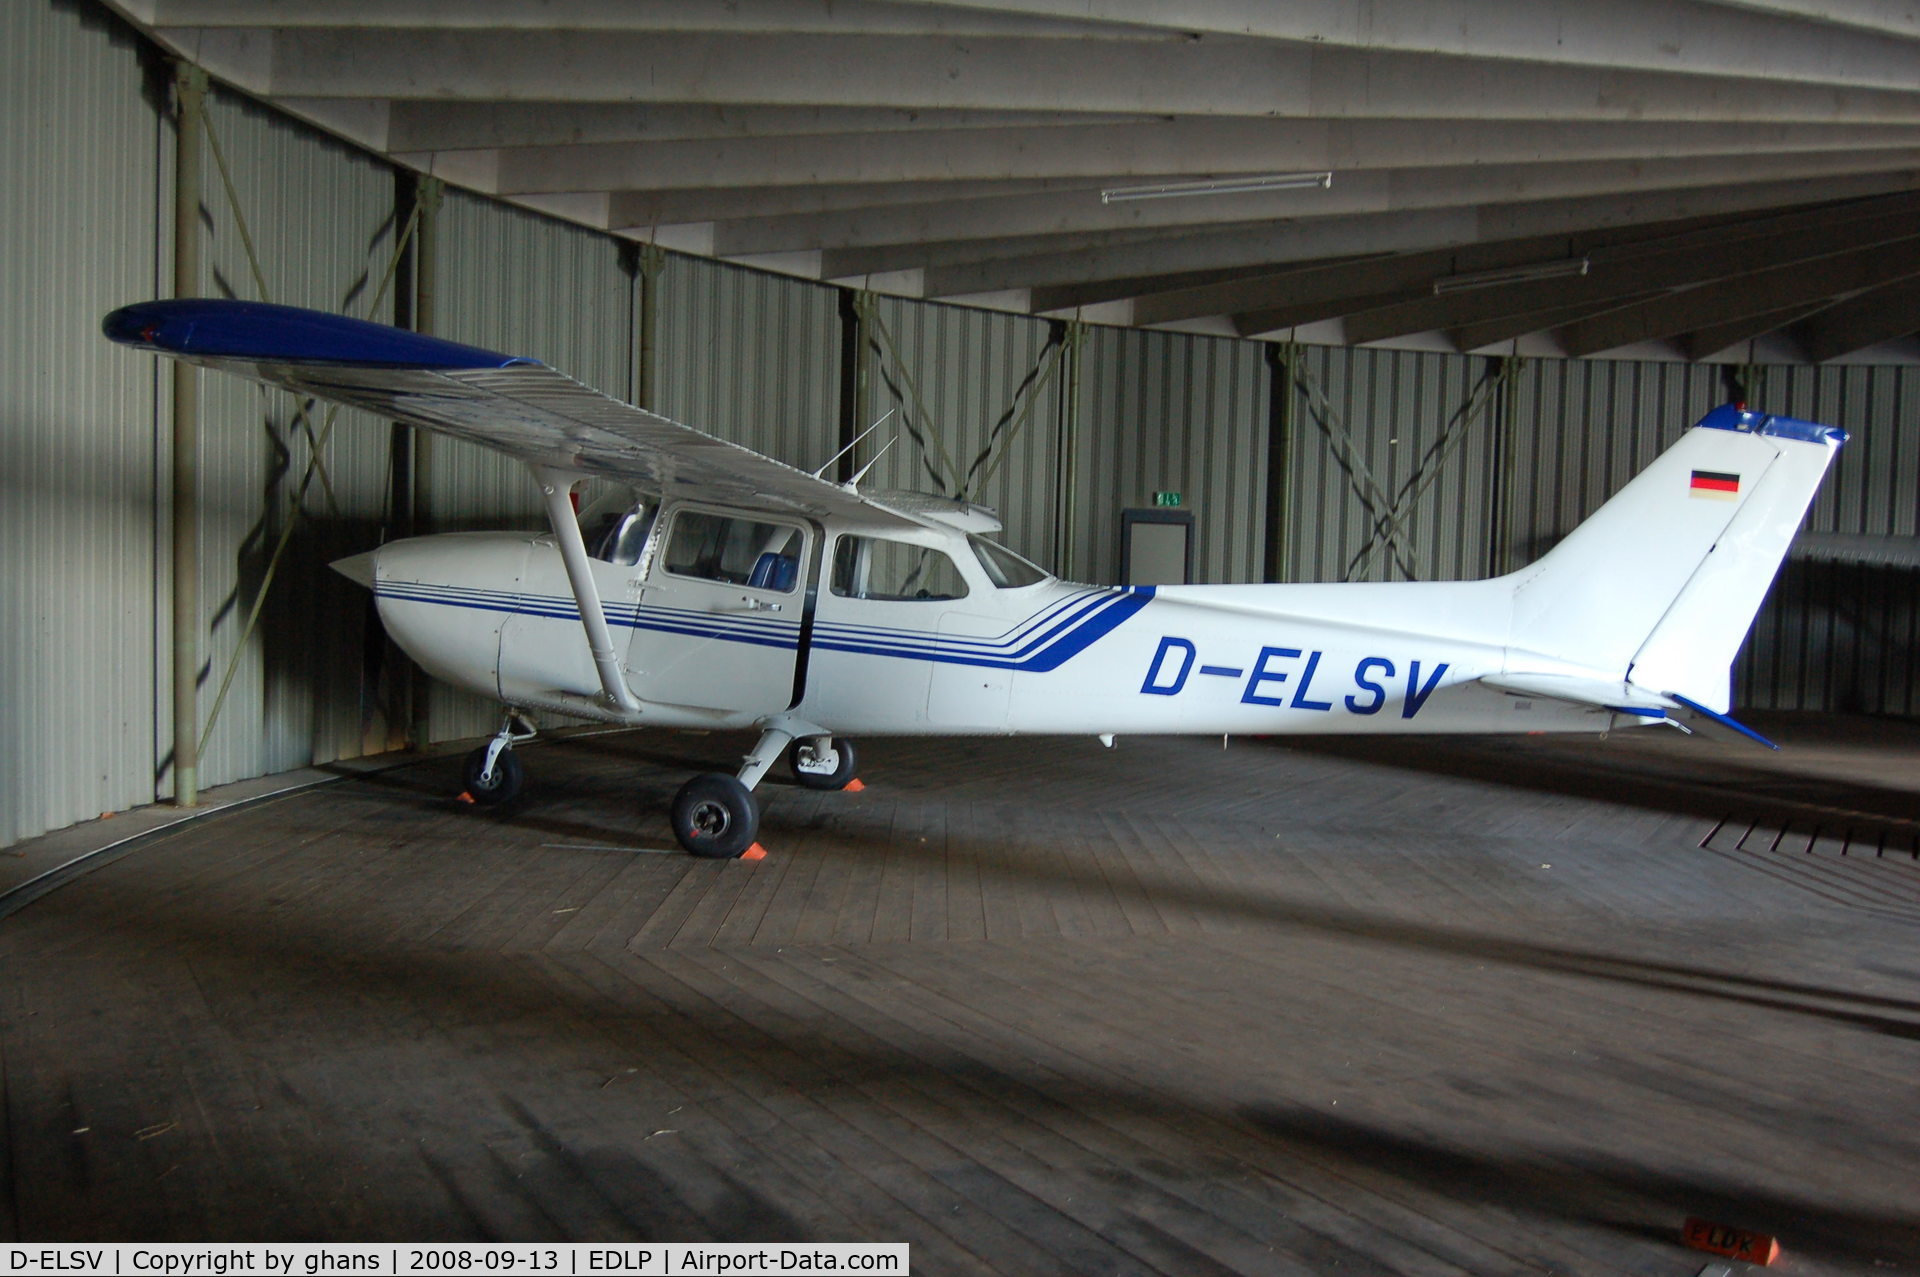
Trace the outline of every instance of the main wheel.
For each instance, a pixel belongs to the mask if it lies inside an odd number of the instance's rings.
[[[488,747],[483,745],[469,753],[464,760],[463,773],[466,794],[478,806],[495,806],[507,802],[520,794],[524,784],[524,767],[513,750],[505,749],[497,756],[491,776],[482,779]]]
[[[842,790],[856,776],[857,756],[852,742],[845,738],[797,738],[788,748],[788,763],[800,785],[817,790]]]
[[[753,795],[737,778],[720,772],[694,776],[679,790],[672,805],[671,820],[676,838],[691,855],[710,858],[736,858],[754,844],[759,812]]]

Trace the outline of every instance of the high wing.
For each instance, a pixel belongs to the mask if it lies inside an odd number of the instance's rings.
[[[607,396],[543,364],[373,323],[300,308],[216,299],[183,299],[140,303],[115,310],[102,323],[110,339],[481,444],[538,467],[604,477],[672,493],[903,528],[921,525],[846,488],[734,444]]]

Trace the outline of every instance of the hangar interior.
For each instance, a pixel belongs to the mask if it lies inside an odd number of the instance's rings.
[[[1864,752],[1807,750],[1820,778],[1736,763],[1675,798],[1665,743],[1615,758],[1462,744],[1449,768],[1386,776],[1410,757],[1300,753],[1274,793],[1266,754],[1169,746],[1163,785],[1134,787],[1029,745],[982,746],[951,821],[917,808],[945,770],[932,745],[891,756],[897,799],[838,816],[802,794],[775,803],[797,859],[758,878],[700,878],[665,860],[515,863],[512,829],[485,826],[475,900],[415,873],[402,845],[468,838],[428,798],[437,772],[368,782],[337,810],[272,804],[229,819],[277,850],[242,881],[176,847],[19,915],[8,959],[41,976],[65,953],[109,1009],[211,978],[238,1017],[252,929],[295,928],[287,964],[346,975],[340,1002],[299,991],[277,1046],[231,1036],[233,1019],[126,1021],[98,1050],[165,1030],[233,1075],[181,1082],[204,1103],[295,1042],[379,1059],[426,1092],[440,1062],[381,1054],[423,1023],[438,1049],[504,1054],[585,1023],[644,1053],[635,1015],[687,1028],[697,1044],[642,1081],[711,1121],[706,1150],[668,1166],[582,1161],[592,1106],[546,1115],[497,1073],[460,1073],[462,1103],[524,1102],[485,1156],[528,1158],[547,1179],[518,1196],[448,1152],[392,1163],[372,1117],[354,1128],[352,1174],[395,1173],[404,1186],[386,1213],[344,1178],[264,1216],[219,1206],[256,1159],[326,1160],[318,1124],[198,1150],[183,1194],[102,1214],[97,1202],[168,1171],[147,1154],[60,1153],[58,1079],[9,1070],[8,1093],[58,1108],[13,1122],[12,1236],[467,1233],[506,1236],[899,1228],[954,1193],[988,1223],[927,1233],[930,1270],[1134,1271],[1290,1271],[1539,1271],[1560,1243],[1633,1233],[1654,1190],[1600,1131],[1641,1055],[1765,1046],[1669,1104],[1757,1106],[1728,1144],[1773,1188],[1759,1207],[1700,1163],[1682,1196],[1727,1213],[1797,1220],[1832,1270],[1920,1258],[1912,1216],[1883,1185],[1920,1163],[1897,1132],[1857,1145],[1795,1197],[1791,1152],[1765,1153],[1765,1117],[1816,1143],[1795,1096],[1856,1132],[1876,1110],[1910,1116],[1912,876],[1742,865],[1768,839],[1832,857],[1910,843],[1920,672],[1914,548],[1920,526],[1920,26],[1897,6],[1685,3],[1221,6],[1213,17],[1146,3],[477,5],[41,0],[1,8],[0,236],[5,718],[0,723],[0,849],[174,795],[177,476],[191,475],[197,786],[209,788],[488,734],[499,709],[414,676],[333,560],[412,533],[539,524],[535,491],[505,458],[217,376],[202,378],[192,464],[174,454],[169,374],[98,336],[107,310],[173,291],[183,224],[200,258],[191,291],[347,312],[545,361],[606,392],[810,470],[890,412],[871,483],[959,494],[999,510],[1014,549],[1069,579],[1119,581],[1123,514],[1177,492],[1199,582],[1470,579],[1532,562],[1693,421],[1730,397],[1851,432],[1735,670],[1735,705],[1780,725],[1812,713],[1872,720]],[[1236,1108],[1242,1089],[1327,1081],[1248,1026],[1304,966],[1312,993],[1289,1013],[1391,1091],[1432,1051],[1454,1060],[1460,1104],[1517,1095],[1551,1062],[1546,1041],[1633,1040],[1555,1093],[1605,1154],[1466,1148],[1443,1095],[1359,1115]],[[544,847],[624,847],[616,764],[659,788],[653,744],[554,744],[559,799],[539,815]],[[1369,831],[1422,823],[1464,846],[1478,834],[1466,785],[1502,773],[1533,789],[1480,867],[1428,863]],[[808,1172],[882,1154],[891,1128],[859,1106],[899,1086],[925,1104],[891,1213]],[[1428,1000],[1460,991],[1421,960],[1504,966],[1513,987],[1476,989],[1506,1072],[1479,1080]],[[19,984],[6,1051],[41,1066],[91,1039]],[[773,1085],[802,1072],[849,1105],[774,1111],[760,1091],[716,1098],[695,1077],[732,1068]],[[1610,860],[1562,897],[1531,877],[1601,827]],[[490,955],[433,967],[452,991],[429,1005],[402,968],[439,944]],[[1660,838],[1706,852],[1677,887],[1638,886]],[[1055,1178],[1104,1190],[1128,1222],[1085,1218],[1037,1185]],[[516,1069],[615,1077],[626,1064],[533,1050]],[[597,922],[538,935],[508,914],[550,899]],[[1343,944],[1385,944],[1391,997],[1350,972]],[[178,121],[188,95],[204,109],[184,219]],[[931,1003],[919,1019],[779,946]],[[982,964],[860,944],[985,940]],[[1513,1016],[1513,1001],[1572,992],[1544,1039]],[[1675,1271],[1645,1238],[1585,1271]],[[1594,1218],[1516,1243],[1501,1212]],[[782,991],[742,1010],[725,953]],[[956,1153],[969,1120],[1002,1123],[982,1166]],[[1819,1034],[1831,1045],[1854,1078],[1826,1108]],[[1115,1045],[1161,1029],[1185,1035],[1175,1061]],[[1214,966],[1247,960],[1260,976],[1239,992],[1210,986]],[[1082,1036],[1005,1019],[1023,997]],[[369,1017],[379,1032],[328,1045],[334,1017]],[[1637,816],[1601,813],[1610,783],[1647,800]],[[1759,813],[1725,795],[1762,789],[1800,807]],[[1282,863],[1222,847],[1290,837]],[[1182,936],[1172,970],[1130,944]],[[1385,1016],[1417,1020],[1414,1035],[1368,1046]],[[772,1171],[740,1171],[758,1132],[772,1140]],[[449,1098],[420,1137],[458,1142]],[[1158,1107],[1180,1065],[1204,1092]],[[956,971],[990,983],[1006,1003],[970,1002]],[[1686,931],[1709,935],[1725,962],[1701,966]],[[1126,991],[1165,981],[1144,1021]],[[622,1199],[642,1171],[672,1191]],[[1480,1205],[1436,1205],[1463,1178]],[[1333,1223],[1356,1182],[1372,1205]],[[135,928],[123,951],[79,939]],[[1374,914],[1376,890],[1422,903]],[[1090,941],[1029,955],[1023,938]],[[420,1123],[404,1097],[375,1118]],[[1522,1129],[1552,1125],[1536,1094]],[[1279,1242],[1250,1218],[1292,1219]]]
[[[1912,717],[1917,706],[1911,552],[1920,464],[1912,262],[1916,130],[1900,19],[1795,15],[1795,6],[1660,5],[1661,26],[1604,38],[1581,4],[1480,9],[1465,36],[1424,28],[1411,5],[1347,32],[1338,13],[1223,17],[1220,32],[1169,27],[1142,4],[1074,22],[1040,4],[752,6],[725,17],[593,3],[448,16],[431,4],[372,4],[322,18],[292,5],[160,0],[123,11],[63,0],[8,12],[9,116],[33,123],[6,138],[9,487],[9,652],[4,844],[172,793],[171,406],[164,374],[98,340],[97,319],[116,305],[173,291],[178,50],[212,72],[198,185],[199,292],[351,312],[546,361],[597,388],[808,469],[892,409],[874,485],[961,493],[1001,511],[1010,546],[1072,580],[1117,581],[1121,511],[1175,492],[1194,517],[1194,581],[1467,579],[1527,564],[1710,407],[1732,396],[1854,432],[1807,528],[1856,540],[1802,543],[1738,666],[1738,705]],[[299,419],[289,399],[206,378],[197,475],[202,785],[489,730],[492,709],[436,689],[413,694],[370,648],[364,600],[322,565],[397,534],[538,520],[532,486],[504,459],[441,442],[418,474],[380,423]],[[1102,203],[1101,192],[1243,174],[1249,169],[1338,169],[1330,187]],[[1588,273],[1435,293],[1436,282],[1571,259]],[[1121,80],[1152,114],[1112,112]]]

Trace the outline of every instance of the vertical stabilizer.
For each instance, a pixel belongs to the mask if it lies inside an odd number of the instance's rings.
[[[1729,704],[1729,669],[1844,432],[1818,424],[1725,407],[1713,411],[1535,565],[1515,574],[1510,661],[1521,665],[1570,665],[1662,694],[1677,693],[1724,713]]]

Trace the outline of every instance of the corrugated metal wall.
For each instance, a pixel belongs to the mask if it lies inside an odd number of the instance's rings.
[[[891,409],[896,413],[869,442],[874,446],[895,438],[866,483],[873,488],[908,488],[962,496],[997,509],[1004,522],[1006,544],[1045,567],[1057,563],[1056,524],[1060,446],[1058,375],[1047,373],[1055,353],[1049,323],[1024,316],[881,297],[873,300],[871,412],[876,421]]]
[[[1082,579],[1115,579],[1119,509],[1173,488],[1197,517],[1200,579],[1258,580],[1265,570],[1269,474],[1284,475],[1282,579],[1472,578],[1522,565],[1544,550],[1722,395],[1719,369],[1683,365],[1523,361],[1375,350],[1303,349],[1278,404],[1263,345],[1158,332],[1088,329],[1078,348],[1077,415],[1069,424],[1060,325],[1028,317],[879,297],[872,301],[871,414],[900,410],[880,437],[899,437],[868,483],[950,491],[974,474],[971,496],[1001,510],[1014,548]],[[167,405],[160,361],[113,348],[98,337],[99,316],[116,305],[167,291],[172,195],[167,68],[104,12],[52,1],[0,6],[0,237],[0,489],[0,610],[8,640],[0,648],[0,845],[168,792]],[[238,637],[306,469],[310,447],[285,398],[214,376],[204,379],[206,712],[234,651],[241,656],[201,773],[207,784],[388,746],[404,725],[387,720],[367,599],[324,566],[390,535],[392,430],[355,414],[341,414],[254,638]],[[798,465],[819,465],[838,447],[843,329],[839,289],[669,254],[657,288],[656,409]],[[539,356],[609,393],[628,398],[636,386],[642,277],[636,252],[607,237],[454,191],[439,212],[436,329],[445,336]],[[395,180],[382,164],[240,100],[216,94],[210,112],[274,300],[367,314],[394,248]],[[1790,564],[1737,670],[1740,704],[1920,714],[1920,635],[1912,573]],[[1753,401],[1855,432],[1810,520],[1818,530],[1914,535],[1920,494],[1920,372],[1904,368],[1768,368]],[[527,478],[490,453],[436,440],[427,511],[435,528],[538,526],[538,506]],[[212,155],[207,168],[208,292],[257,295]],[[430,733],[439,739],[491,730],[494,707],[441,691],[432,702]],[[1276,417],[1291,433],[1271,468],[1266,441]],[[1392,546],[1375,532],[1398,503]]]
[[[200,783],[207,785],[361,753],[374,723],[364,720],[360,662],[367,619],[364,592],[325,566],[333,560],[378,545],[387,503],[390,430],[371,415],[317,406],[302,420],[296,398],[227,376],[201,376],[200,474],[202,651],[201,720],[204,732],[223,681],[232,681],[200,757]],[[385,321],[393,317],[392,289],[380,290],[394,252],[392,175],[383,165],[241,98],[217,92],[208,96],[202,227],[205,294],[305,306]],[[260,618],[250,637],[242,635],[257,601]],[[324,438],[319,465],[309,470],[315,443]],[[233,183],[230,195],[220,175],[221,158]]]
[[[1559,360],[1528,360],[1514,378],[1510,418],[1502,413],[1498,480],[1498,526],[1505,530],[1488,563],[1491,571],[1511,570],[1534,560],[1591,513],[1711,407],[1724,401],[1719,368],[1678,364],[1581,362]]]
[[[802,468],[814,469],[837,451],[840,342],[837,290],[802,281],[701,259],[670,254],[659,282],[655,412]]]
[[[1208,582],[1246,582],[1262,580],[1265,550],[1269,383],[1263,348],[1259,343],[1101,327],[1088,332],[1083,363],[1075,501],[1075,552],[1070,574],[1097,583],[1119,580],[1120,510],[1150,506],[1155,491],[1175,491],[1194,518],[1195,579]]]
[[[1815,709],[1920,716],[1920,582],[1911,570],[1789,561],[1736,666],[1736,703],[1781,709]],[[1776,367],[1765,370],[1754,397],[1777,411],[1843,426],[1853,433],[1811,512],[1806,526],[1815,531],[1914,536],[1920,525],[1920,368]]]
[[[1498,372],[1494,360],[1436,354],[1345,348],[1299,348],[1291,430],[1290,484],[1283,579],[1304,581],[1465,579],[1485,575],[1490,518],[1489,462],[1493,438],[1488,391],[1473,393]]]
[[[161,139],[135,44],[69,11],[40,4],[0,5],[0,257],[0,621],[0,846],[54,827],[152,800],[155,795],[156,698],[154,613],[167,607],[157,578],[156,514],[155,367],[100,340],[99,317],[119,304],[153,295],[157,271],[154,219]]]

